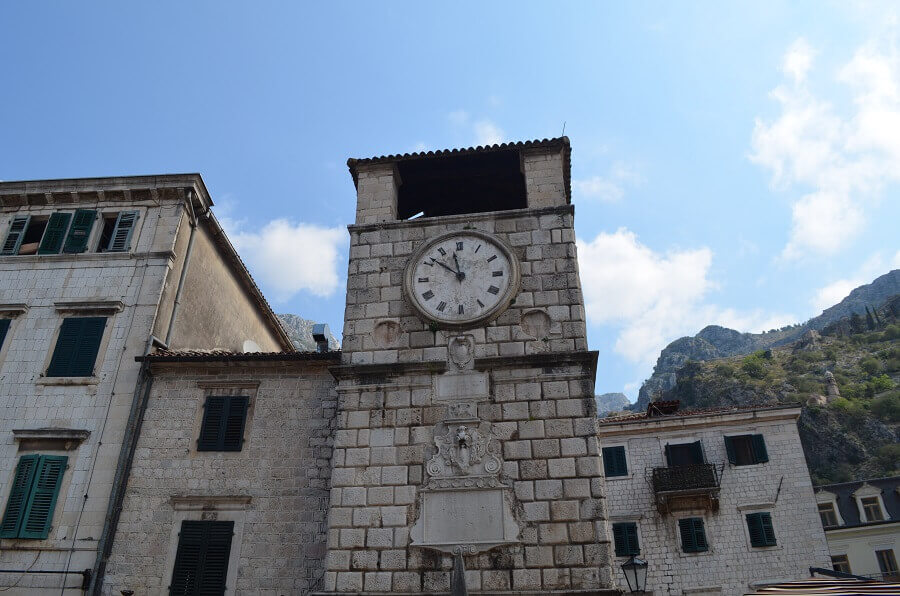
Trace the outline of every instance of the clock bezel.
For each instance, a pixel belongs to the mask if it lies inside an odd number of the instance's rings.
[[[494,235],[477,230],[465,229],[445,233],[425,241],[412,255],[407,265],[404,277],[404,293],[418,315],[439,328],[446,329],[464,329],[477,327],[487,323],[499,316],[508,308],[519,291],[521,282],[520,263],[513,250],[505,241]],[[496,245],[499,251],[503,253],[509,264],[509,283],[503,295],[495,305],[485,312],[469,319],[455,322],[447,321],[434,317],[419,303],[413,284],[414,272],[418,264],[434,246],[450,238],[459,236],[477,238]]]

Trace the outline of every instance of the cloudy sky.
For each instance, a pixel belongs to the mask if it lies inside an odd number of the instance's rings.
[[[315,2],[3,3],[0,7],[0,180],[197,171],[202,174],[233,240],[277,310],[329,323],[337,333],[341,329],[348,237],[355,196],[346,158],[568,135],[573,145],[573,197],[591,348],[601,351],[597,391],[624,391],[632,397],[667,342],[715,323],[753,332],[805,320],[842,298],[850,289],[900,265],[900,65],[898,5],[872,2],[721,2],[543,3],[519,2]]]

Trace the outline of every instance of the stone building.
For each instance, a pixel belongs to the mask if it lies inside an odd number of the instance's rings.
[[[826,543],[817,518],[812,487],[796,425],[800,406],[737,408],[689,412],[678,411],[676,402],[652,402],[646,413],[600,420],[599,435],[602,446],[610,526],[614,541],[616,567],[634,555],[648,562],[647,591],[656,594],[742,594],[763,584],[809,577],[809,567],[830,567]],[[619,586],[625,588],[624,579],[619,575]]]
[[[290,342],[209,210],[212,201],[198,174],[0,183],[0,433],[0,477],[4,512],[0,528],[0,569],[14,571],[0,574],[0,588],[10,594],[59,592],[65,585],[77,591],[90,576],[97,577],[98,561],[111,544],[109,536],[130,454],[130,441],[142,387],[141,365],[134,360],[152,347],[289,350]]]
[[[900,570],[897,559],[900,548],[900,477],[891,477],[825,485],[815,488],[815,495],[834,570],[857,575],[892,581],[900,581]]]

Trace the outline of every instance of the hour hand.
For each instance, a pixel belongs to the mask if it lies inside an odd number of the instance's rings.
[[[460,270],[460,267],[456,253],[454,251],[453,257],[456,267],[456,274],[458,281],[462,281],[465,277],[465,273]]]

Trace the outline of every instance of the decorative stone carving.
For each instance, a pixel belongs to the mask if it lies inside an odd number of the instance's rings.
[[[372,334],[373,340],[377,347],[382,349],[392,347],[396,344],[401,332],[400,326],[398,322],[394,320],[384,320],[377,323],[374,328]]]
[[[473,367],[475,344],[473,335],[462,335],[453,337],[449,340],[448,347],[448,353],[450,364],[460,370],[469,370]]]
[[[494,475],[499,473],[501,467],[500,458],[500,445],[498,440],[490,434],[490,423],[482,423],[478,428],[470,427],[465,424],[449,424],[441,422],[436,426],[434,442],[438,450],[426,464],[426,471],[432,478],[442,478],[450,476],[487,475]]]
[[[542,310],[531,310],[523,315],[521,319],[521,328],[526,334],[538,340],[545,340],[550,334],[552,321],[547,313]]]

